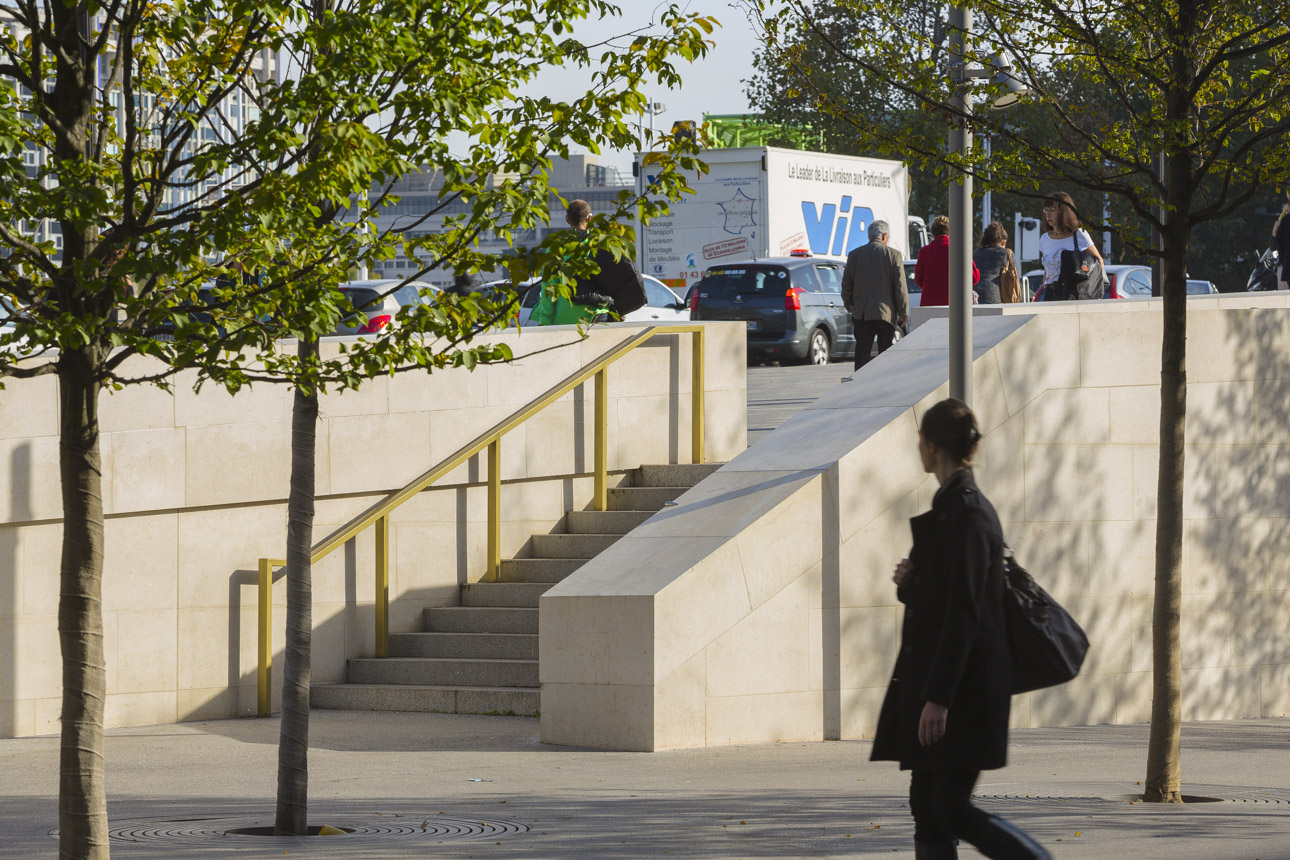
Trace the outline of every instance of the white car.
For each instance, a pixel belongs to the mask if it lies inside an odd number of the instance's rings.
[[[356,314],[350,314],[340,320],[333,335],[373,335],[395,324],[395,319],[401,307],[433,302],[432,296],[440,290],[436,287],[423,281],[410,281],[405,284],[399,279],[352,281],[339,285],[339,289],[354,310],[366,316],[368,322],[361,322]]]
[[[653,277],[642,276],[648,304],[625,315],[622,321],[629,322],[640,322],[667,323],[686,322],[690,321],[690,309],[679,296],[668,287]],[[519,315],[519,326],[533,325],[530,317],[540,298],[540,285],[531,283],[523,298]]]

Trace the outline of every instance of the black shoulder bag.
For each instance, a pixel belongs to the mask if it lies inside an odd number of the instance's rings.
[[[1056,285],[1058,289],[1056,299],[1061,300],[1081,300],[1102,299],[1104,291],[1102,267],[1095,258],[1078,248],[1078,229],[1071,236],[1073,251],[1061,251],[1061,271]]]
[[[1013,661],[1013,679],[1012,692],[1016,694],[1053,686],[1069,681],[1078,674],[1090,644],[1083,630],[1070,614],[1051,597],[1017,561],[1009,548],[1004,557],[1005,589],[1004,606],[1009,646]]]

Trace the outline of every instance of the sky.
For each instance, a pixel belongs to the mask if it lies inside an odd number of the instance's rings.
[[[729,0],[677,0],[687,11],[715,17],[720,25],[710,38],[715,44],[706,57],[690,66],[681,61],[680,72],[684,84],[678,89],[670,91],[660,87],[645,93],[651,100],[664,103],[666,110],[654,119],[656,129],[669,130],[673,122],[684,120],[701,121],[703,114],[741,113],[749,110],[743,79],[751,78],[753,56],[759,44],[744,11]],[[581,22],[574,30],[575,37],[585,43],[594,43],[650,24],[667,4],[641,0],[618,0],[624,14],[617,18]],[[587,89],[584,78],[579,71],[553,68],[540,74],[535,87],[554,98],[569,102]],[[626,176],[631,176],[632,152],[602,152],[600,163],[615,167]]]

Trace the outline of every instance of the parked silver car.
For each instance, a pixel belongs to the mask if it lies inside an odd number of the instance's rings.
[[[412,281],[405,284],[396,279],[346,282],[339,287],[356,313],[343,317],[332,335],[365,335],[378,333],[394,323],[400,308],[433,301],[432,294],[440,292],[437,287],[422,281]],[[366,315],[367,321],[363,321],[359,314]]]

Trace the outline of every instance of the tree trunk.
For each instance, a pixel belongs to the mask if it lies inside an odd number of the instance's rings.
[[[1187,237],[1184,231],[1172,230],[1165,240],[1164,266],[1159,467],[1157,496],[1156,561],[1152,635],[1153,659],[1153,694],[1147,768],[1143,799],[1148,802],[1181,803],[1181,625],[1183,510],[1185,457],[1186,378],[1186,281]]]
[[[279,749],[278,784],[275,831],[279,835],[304,835],[307,830],[309,725],[312,620],[311,553],[315,495],[316,428],[319,408],[317,389],[307,390],[297,385],[293,399],[290,488],[288,505],[286,650],[283,671],[283,694]],[[314,366],[319,350],[317,339],[299,341],[298,354],[305,368]]]
[[[106,687],[101,591],[104,545],[102,478],[97,407],[99,385],[94,371],[99,363],[90,348],[64,351],[57,362],[60,387],[60,473],[64,522],[63,526],[60,571],[59,629],[62,663],[62,688],[59,802],[59,860],[106,860],[109,856],[103,748],[103,730]]]

